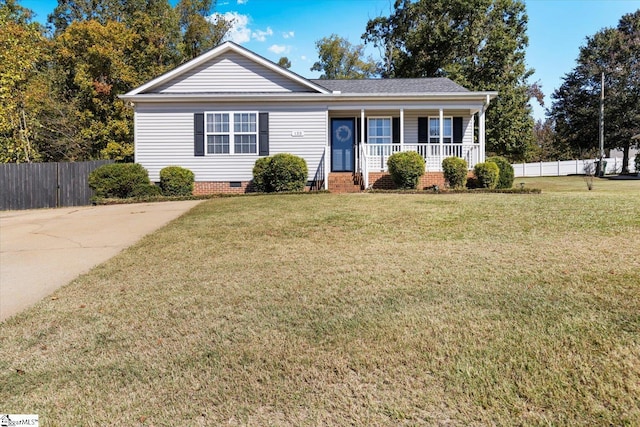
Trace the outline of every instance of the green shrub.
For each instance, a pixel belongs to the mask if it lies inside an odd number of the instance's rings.
[[[253,174],[254,172],[254,185],[257,191],[272,192],[304,191],[308,175],[308,169],[305,160],[300,157],[286,153],[281,153],[270,157],[258,159],[254,165]]]
[[[512,188],[515,177],[513,166],[510,163],[506,158],[499,156],[492,156],[494,157],[489,157],[486,161],[495,163],[499,169],[499,177],[498,182],[496,188],[501,189],[507,189]]]
[[[257,160],[254,165],[253,170],[253,183],[255,191],[260,192],[267,192],[267,183],[266,185],[268,179],[266,175],[268,170],[271,159],[271,157],[262,157]]]
[[[419,179],[425,172],[425,162],[423,157],[418,153],[414,151],[408,151],[406,152],[401,152],[391,155],[387,161],[388,169],[392,179],[398,188],[405,189],[416,189]]]
[[[115,163],[101,166],[90,173],[88,180],[89,186],[94,190],[97,197],[106,198],[124,198],[135,197],[136,192],[152,191],[141,187],[147,187],[151,185],[147,171],[140,164],[134,163]]]
[[[466,160],[458,157],[449,157],[442,160],[442,165],[444,177],[451,188],[455,188],[457,189],[465,187],[467,181],[468,167]]]
[[[141,185],[136,187],[133,192],[131,197],[140,198],[144,198],[149,197],[158,196],[162,195],[161,188],[153,184],[149,184],[147,185]]]
[[[194,182],[195,176],[193,172],[188,169],[178,166],[170,166],[163,168],[160,172],[160,188],[163,196],[185,196],[192,195],[194,186]]]
[[[499,174],[500,170],[496,163],[491,162],[487,162],[481,163],[476,164],[474,168],[474,174],[479,188],[485,188],[492,189],[496,188],[499,178]]]
[[[640,151],[637,153],[636,154],[634,160],[635,168],[635,172],[638,174],[640,174]]]

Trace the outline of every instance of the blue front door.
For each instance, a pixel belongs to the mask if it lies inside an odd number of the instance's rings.
[[[353,171],[354,167],[354,159],[353,155],[354,145],[354,119],[332,119],[331,123],[332,167],[332,172],[340,172]]]

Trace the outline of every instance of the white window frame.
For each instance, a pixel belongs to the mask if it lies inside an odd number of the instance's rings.
[[[367,118],[367,143],[376,144],[393,144],[393,122],[392,117],[388,116],[371,116]],[[371,120],[376,120],[378,119],[389,120],[389,131],[388,142],[371,142],[372,135],[370,125]],[[379,139],[387,137],[381,136],[373,136],[373,138],[377,138]]]
[[[439,123],[440,117],[438,116],[428,116],[427,130],[428,142],[432,144],[440,143],[440,127]],[[451,125],[450,126],[450,135],[444,134],[443,139],[443,143],[449,144],[453,142],[453,116],[443,116],[443,120],[445,121],[449,120]],[[431,123],[432,119],[438,121],[438,135],[431,135]],[[443,121],[443,131],[444,133],[446,128]]]
[[[259,112],[255,111],[207,111],[205,114],[205,150],[206,155],[217,156],[242,155],[257,156],[259,151]],[[214,115],[216,114],[223,114],[228,115],[229,119],[228,123],[229,127],[229,132],[215,132],[215,127],[213,132],[208,132],[207,119],[209,115]],[[249,153],[235,153],[235,135],[239,136],[246,135],[255,135],[255,152]],[[235,114],[253,114],[255,117],[255,132],[248,131],[250,132],[235,131]],[[208,136],[228,135],[229,143],[229,153],[218,153],[210,152],[209,149]]]

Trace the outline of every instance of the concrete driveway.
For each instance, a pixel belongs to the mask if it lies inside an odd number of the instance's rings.
[[[148,203],[104,206],[89,206],[66,208],[0,212],[0,322],[37,302],[83,273],[112,257],[144,236],[185,213],[202,201],[179,201],[173,202]]]

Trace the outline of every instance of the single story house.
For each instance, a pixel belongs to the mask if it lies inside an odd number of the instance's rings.
[[[363,188],[384,186],[390,183],[385,163],[391,154],[402,151],[417,151],[425,158],[427,173],[423,179],[422,185],[442,183],[441,161],[446,157],[457,156],[466,159],[470,168],[485,159],[485,111],[497,92],[472,92],[446,78],[327,80],[306,79],[232,42],[226,42],[120,97],[134,104],[135,160],[147,169],[152,181],[159,181],[159,170],[170,165],[181,166],[195,172],[195,194],[250,191],[254,163],[259,157],[286,152],[305,158],[309,169],[308,184],[312,189],[327,189],[337,191],[358,191]]]

